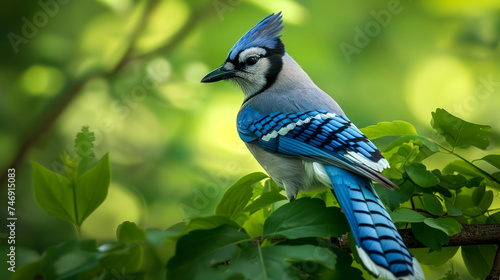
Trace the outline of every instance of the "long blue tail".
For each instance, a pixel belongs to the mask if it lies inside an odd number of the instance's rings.
[[[325,165],[325,169],[332,183],[334,193],[348,220],[357,245],[357,251],[366,268],[379,277],[390,279],[424,279],[424,275],[418,261],[410,254],[390,217],[375,191],[372,184],[371,180],[343,169],[337,167]]]

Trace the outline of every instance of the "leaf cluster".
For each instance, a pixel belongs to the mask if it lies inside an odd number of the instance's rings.
[[[339,248],[337,240],[350,230],[345,217],[330,192],[300,194],[297,200],[287,203],[282,190],[264,173],[250,173],[234,183],[224,194],[213,215],[192,217],[165,230],[153,229],[143,230],[133,223],[125,221],[117,228],[117,241],[100,245],[95,240],[67,241],[47,249],[39,260],[22,267],[15,273],[13,279],[37,279],[40,275],[46,279],[127,279],[132,276],[147,279],[149,262],[162,263],[166,270],[154,273],[156,278],[179,279],[362,279],[368,273],[362,269],[358,258]],[[460,232],[463,225],[500,223],[500,211],[490,208],[500,185],[500,155],[488,154],[474,160],[468,160],[458,152],[474,147],[485,150],[489,145],[490,127],[466,122],[438,108],[432,115],[432,126],[436,132],[436,137],[430,138],[419,134],[411,124],[402,121],[384,122],[362,129],[365,135],[374,141],[385,140],[384,155],[392,166],[383,173],[399,186],[393,191],[375,184],[377,191],[397,227],[410,228],[416,238],[428,248],[427,252],[412,252],[422,264],[444,264],[455,255],[460,247],[446,247],[450,237]],[[74,224],[78,230],[83,222],[105,199],[110,180],[109,158],[107,154],[95,164],[92,149],[93,135],[85,126],[76,138],[74,151],[63,153],[64,175],[49,170],[33,162],[33,183],[37,201],[47,213]],[[493,265],[497,245],[462,246],[462,257],[471,276],[485,279]],[[426,159],[437,156],[444,163],[443,168],[430,170],[426,165]],[[175,246],[175,254],[167,261],[161,250],[165,246]],[[452,268],[446,277],[456,279],[461,277]],[[494,171],[490,173],[483,169],[484,164]],[[350,237],[351,248],[355,241]]]
[[[56,217],[72,223],[76,228],[79,235],[81,226],[87,217],[98,208],[105,199],[107,195],[111,177],[110,170],[109,157],[107,153],[93,166],[95,159],[93,155],[93,141],[95,141],[94,133],[89,131],[89,128],[84,126],[81,131],[77,134],[73,148],[64,151],[61,157],[63,167],[58,170],[52,171],[35,162],[32,162],[32,174],[35,197],[39,205],[48,213]],[[59,162],[53,166],[60,166]]]
[[[382,123],[362,129],[366,136],[372,139],[389,136],[395,139],[382,151],[392,167],[383,173],[400,187],[392,192],[380,186],[376,186],[377,191],[388,209],[395,223],[405,223],[405,227],[411,227],[413,233],[420,242],[429,248],[430,257],[416,255],[422,264],[436,264],[436,258],[442,264],[452,258],[460,247],[442,249],[449,241],[449,237],[460,232],[463,224],[495,224],[500,222],[500,212],[496,209],[489,209],[493,202],[494,194],[500,187],[499,173],[500,167],[500,155],[494,154],[485,155],[481,158],[469,161],[458,152],[473,147],[485,150],[489,146],[491,133],[490,126],[470,123],[452,115],[443,109],[437,109],[432,115],[431,125],[435,130],[437,139],[419,135],[411,124],[399,121]],[[462,257],[471,275],[475,277],[485,278],[491,269],[497,245],[482,245],[480,246],[462,246]],[[457,158],[445,163],[442,169],[429,170],[423,161],[432,156],[447,160],[451,156]],[[477,164],[482,161],[488,163],[496,172],[490,174]],[[477,255],[484,256],[477,259]]]
[[[40,259],[35,262],[26,265],[17,270],[13,275],[12,280],[39,279],[97,279],[101,280],[130,279],[139,272],[143,262],[143,244],[146,238],[145,232],[134,223],[128,222],[124,222],[117,228],[117,238],[118,242],[110,243],[106,243],[99,246],[96,240],[87,240],[79,242],[72,240],[67,241],[46,250]]]
[[[361,277],[361,272],[350,256],[342,253],[328,238],[338,238],[349,229],[341,210],[335,206],[326,207],[323,201],[332,206],[331,195],[327,198],[328,192],[305,195],[276,209],[285,198],[272,180],[266,180],[265,174],[255,173],[244,177],[227,190],[217,208],[214,216],[192,218],[170,230],[169,239],[176,242],[176,254],[167,264],[168,278],[209,279],[276,279],[280,278],[323,279],[335,279],[334,274],[339,279],[355,279]],[[389,190],[381,186],[375,186],[394,222],[401,227],[409,227],[417,239],[428,248],[427,257],[416,254],[423,264],[435,264],[436,258],[442,264],[452,258],[460,247],[444,248],[448,243],[450,237],[460,232],[463,224],[477,224],[498,223],[499,211],[490,209],[495,192],[500,186],[497,173],[490,174],[477,165],[476,161],[485,161],[499,170],[500,155],[487,155],[471,162],[459,154],[459,150],[474,147],[485,149],[489,146],[490,127],[467,122],[439,108],[432,115],[432,126],[436,132],[436,139],[420,135],[412,125],[404,121],[385,122],[362,129],[365,135],[376,142],[378,138],[390,139],[383,152],[392,167],[383,173],[398,185],[399,189]],[[491,271],[496,245],[462,247],[463,259],[471,275],[483,278]],[[435,156],[448,160],[452,156],[458,159],[445,163],[443,168],[430,170],[425,164],[426,159]],[[304,262],[313,263],[314,270],[302,270]],[[329,260],[325,262],[318,252],[323,249]]]
[[[337,248],[333,248],[327,241],[329,237],[339,237],[348,230],[347,220],[338,207],[327,207],[323,201],[317,198],[303,198],[283,205],[275,210],[273,204],[286,199],[278,186],[263,173],[253,173],[244,177],[229,188],[217,206],[215,216],[195,217],[167,231],[173,233],[168,238],[176,242],[176,254],[167,264],[167,279],[275,279],[301,277],[314,277],[328,270],[332,273],[340,273],[353,279],[359,279],[361,274],[360,270],[350,267],[352,260],[349,255]],[[340,263],[348,265],[339,266],[337,259],[340,254],[344,259]]]

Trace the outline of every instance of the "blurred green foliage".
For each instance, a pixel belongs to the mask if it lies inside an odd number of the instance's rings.
[[[300,194],[297,200],[284,204],[283,190],[264,173],[255,172],[242,177],[225,191],[215,210],[215,215],[203,215],[192,217],[165,230],[143,229],[133,222],[125,221],[116,230],[116,242],[85,240],[78,243],[72,240],[47,248],[40,259],[18,268],[12,279],[97,279],[101,280],[120,278],[116,275],[143,279],[257,279],[275,279],[300,277],[304,279],[361,279],[368,272],[357,269],[361,263],[351,233],[348,237],[353,256],[344,251],[348,247],[334,242],[350,231],[346,218],[329,192]],[[500,154],[491,154],[471,162],[455,152],[455,148],[488,147],[491,126],[469,123],[438,108],[433,114],[432,125],[445,140],[440,143],[433,139],[418,135],[412,125],[404,121],[382,122],[362,130],[374,138],[390,137],[394,141],[383,151],[392,166],[383,173],[400,187],[393,190],[375,184],[395,224],[410,228],[414,237],[426,247],[433,256],[433,261],[421,256],[421,252],[415,251],[421,264],[434,266],[436,257],[441,265],[454,257],[460,247],[463,261],[471,277],[483,279],[494,276],[490,274],[498,247],[494,239],[485,245],[478,243],[486,234],[492,236],[497,229],[485,227],[500,223],[498,208],[491,208],[494,195],[500,188]],[[93,151],[82,147],[91,147],[95,136],[84,126],[75,141],[75,158],[65,153],[62,158],[65,168],[64,177],[33,163],[33,182],[37,201],[47,213],[72,223],[77,227],[79,242],[81,224],[103,201],[109,182],[109,163],[107,155],[93,167],[79,174],[74,171],[86,169]],[[458,158],[444,167],[442,172],[438,169],[428,170],[422,161],[436,153],[440,156],[452,155]],[[450,243],[450,239],[470,225],[484,227],[481,233],[461,233],[471,239],[448,248],[442,248]],[[497,171],[491,174],[473,163],[482,160],[489,162]],[[175,244],[175,256],[158,249],[164,244]],[[156,258],[168,259],[166,265],[160,261],[151,265],[148,260]],[[453,265],[445,274],[455,274]]]
[[[109,151],[113,177],[107,199],[85,222],[82,232],[83,239],[115,240],[115,228],[127,219],[145,228],[165,229],[187,217],[213,213],[226,188],[243,175],[261,169],[240,141],[235,130],[235,119],[242,97],[238,89],[228,84],[200,85],[199,81],[209,70],[222,63],[234,42],[263,17],[273,12],[283,11],[285,27],[282,33],[286,49],[321,88],[337,100],[351,119],[360,127],[384,121],[403,120],[414,124],[419,134],[430,135],[430,112],[439,106],[471,122],[491,125],[492,138],[488,153],[498,153],[500,122],[498,107],[500,103],[500,3],[494,0],[392,1],[291,1],[168,0],[162,1],[105,0],[85,1],[3,1],[0,11],[0,28],[3,38],[0,42],[0,168],[16,168],[17,244],[18,266],[36,259],[48,247],[76,237],[71,226],[44,213],[35,202],[31,179],[30,159],[53,170],[63,147],[70,143],[83,124],[95,132],[94,153],[102,155]],[[428,168],[443,168],[444,161],[431,157],[424,162]],[[468,158],[479,158],[482,153],[474,148],[461,153]],[[174,249],[172,245],[163,245],[163,256],[171,256]],[[341,47],[347,44],[356,50],[347,56]],[[463,264],[455,264],[454,271],[463,271]],[[476,163],[489,169],[487,160]],[[381,139],[375,143],[382,147],[388,143]],[[442,276],[447,268],[436,268]],[[0,211],[3,219],[7,211]],[[6,271],[0,271],[3,280]]]

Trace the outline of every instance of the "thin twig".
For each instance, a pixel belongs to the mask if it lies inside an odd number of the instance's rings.
[[[115,75],[128,63],[133,52],[137,40],[147,25],[149,17],[158,3],[158,0],[150,0],[146,5],[143,15],[137,26],[135,28],[131,35],[129,40],[129,44],[125,53],[120,61],[116,65],[106,76],[110,77]]]
[[[495,182],[500,185],[500,180],[494,177],[490,174],[473,163],[455,152],[454,150],[451,150],[442,145],[438,143],[434,140],[430,138],[426,138],[428,139],[438,146],[438,147],[447,152],[457,157],[469,165],[474,168],[486,177],[492,181]]]

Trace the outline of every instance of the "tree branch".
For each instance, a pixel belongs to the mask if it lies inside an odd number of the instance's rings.
[[[459,233],[450,237],[448,245],[444,245],[444,247],[448,247],[470,245],[474,245],[497,244],[500,239],[500,224],[483,224],[479,225],[463,225],[462,231]],[[410,229],[399,230],[399,231],[404,241],[408,248],[422,248],[426,247],[417,240]]]
[[[500,238],[500,224],[482,224],[480,225],[463,225],[461,232],[450,237],[449,239],[449,243],[443,246],[444,247],[462,246],[471,245],[499,244]],[[414,248],[425,248],[427,247],[417,240],[410,229],[400,229],[399,232],[402,237],[405,244],[409,249]],[[492,269],[486,280],[498,280],[500,276],[500,245],[497,250]],[[346,233],[341,238],[332,240],[338,247],[351,253],[349,242]]]
[[[207,13],[209,7],[212,7],[212,2],[194,12],[192,17],[181,27],[165,45],[161,46],[154,50],[137,56],[132,56],[134,44],[146,25],[150,14],[159,1],[157,0],[151,0],[146,8],[142,18],[133,32],[130,37],[130,43],[127,50],[122,58],[113,69],[108,72],[98,73],[92,74],[75,81],[67,87],[51,102],[46,107],[42,115],[42,119],[34,124],[22,137],[21,143],[20,147],[11,160],[2,170],[6,170],[10,168],[18,168],[28,151],[42,138],[45,133],[51,129],[54,124],[64,111],[78,95],[87,82],[97,77],[102,77],[111,78],[118,74],[123,67],[131,61],[137,59],[143,59],[159,53],[165,54],[171,51],[184,40],[191,31]],[[3,172],[0,176],[0,181],[7,181],[7,172]],[[1,184],[0,189],[5,188],[8,184]]]
[[[484,224],[480,225],[464,225],[461,232],[450,237],[449,239],[449,243],[443,246],[444,247],[475,245],[498,244],[500,237],[500,224]],[[410,229],[400,229],[399,232],[407,248],[425,248],[427,247],[417,240]],[[347,236],[345,233],[336,243],[342,249],[351,252]]]

